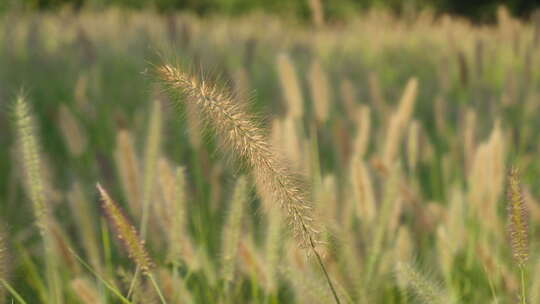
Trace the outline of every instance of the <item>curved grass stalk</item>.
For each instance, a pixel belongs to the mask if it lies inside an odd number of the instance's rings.
[[[157,75],[176,98],[179,92],[185,97],[183,101],[189,104],[195,104],[207,123],[215,132],[224,149],[232,154],[234,158],[242,162],[251,172],[260,195],[279,204],[287,216],[288,223],[299,243],[299,247],[310,248],[317,258],[334,296],[336,303],[340,303],[336,292],[316,248],[320,242],[318,238],[319,230],[315,227],[316,223],[313,219],[311,205],[308,200],[308,193],[299,180],[299,175],[292,172],[290,168],[275,154],[264,131],[244,109],[241,102],[235,102],[231,93],[208,82],[188,74],[177,68],[166,64],[157,68]]]

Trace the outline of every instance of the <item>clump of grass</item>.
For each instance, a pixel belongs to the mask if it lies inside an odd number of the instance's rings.
[[[507,192],[508,200],[508,227],[513,259],[519,269],[521,281],[521,286],[520,303],[524,304],[526,303],[525,278],[525,266],[529,256],[528,241],[528,215],[523,196],[519,178],[518,168],[512,167],[508,179],[508,188]]]
[[[301,247],[310,248],[317,257],[338,303],[339,301],[316,248],[319,243],[318,234],[312,214],[312,208],[308,200],[308,194],[305,189],[298,181],[296,176],[274,152],[264,131],[243,108],[241,103],[234,101],[234,96],[226,90],[186,73],[178,68],[166,64],[157,68],[157,75],[172,92],[180,92],[186,97],[184,102],[196,104],[206,121],[216,132],[224,147],[245,164],[251,171],[258,189],[262,196],[266,197],[280,205],[287,215],[288,222]]]

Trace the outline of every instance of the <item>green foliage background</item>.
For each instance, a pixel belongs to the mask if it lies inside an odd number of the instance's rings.
[[[291,15],[305,19],[309,16],[307,1],[303,0],[1,0],[0,9],[14,6],[35,9],[45,9],[56,8],[63,5],[71,5],[79,8],[85,6],[95,7],[120,6],[139,9],[151,7],[164,12],[171,12],[171,10],[188,10],[201,15],[214,14],[238,15],[253,11],[262,10],[268,13]],[[439,13],[449,13],[464,16],[478,22],[494,21],[496,7],[500,5],[506,5],[514,15],[522,17],[529,17],[532,11],[540,5],[540,1],[520,0],[482,0],[476,1],[460,0],[325,0],[323,4],[325,12],[330,19],[341,20],[359,11],[375,7],[390,9],[399,14],[409,10],[430,8]]]
[[[124,208],[127,200],[114,155],[118,130],[130,130],[138,155],[144,155],[150,101],[154,99],[155,78],[144,71],[164,61],[158,53],[168,49],[173,57],[221,74],[224,82],[236,87],[238,71],[245,74],[255,109],[268,118],[283,118],[287,107],[276,66],[276,56],[286,53],[294,65],[305,100],[305,116],[298,124],[307,131],[300,138],[311,144],[300,151],[320,167],[312,180],[331,177],[337,182],[334,191],[326,191],[335,198],[337,207],[358,205],[353,199],[347,156],[355,139],[358,121],[342,96],[341,85],[347,80],[353,84],[354,107],[366,106],[372,109],[371,139],[364,160],[373,180],[378,212],[392,186],[392,176],[378,166],[384,148],[390,119],[409,79],[414,76],[420,84],[412,116],[422,133],[417,166],[409,165],[405,143],[399,149],[399,164],[390,169],[406,190],[398,194],[406,203],[394,222],[411,235],[411,250],[462,303],[490,303],[496,297],[506,304],[515,299],[515,275],[505,231],[504,195],[497,196],[487,205],[482,201],[493,188],[502,189],[504,181],[487,178],[473,178],[470,154],[481,156],[500,124],[505,150],[500,160],[477,160],[479,171],[498,166],[503,175],[509,163],[523,167],[523,180],[530,194],[532,246],[528,277],[532,301],[540,289],[540,261],[537,238],[540,227],[540,179],[538,116],[540,109],[540,28],[534,23],[522,23],[501,12],[499,21],[491,27],[474,27],[460,19],[437,19],[426,13],[411,14],[412,19],[394,17],[377,11],[353,16],[343,25],[317,29],[280,16],[263,14],[234,18],[215,17],[214,13],[238,14],[258,9],[309,18],[306,1],[165,1],[143,2],[113,1],[126,6],[188,9],[207,16],[200,18],[183,12],[166,16],[150,10],[44,10],[60,6],[64,1],[33,1],[0,1],[1,5],[45,9],[39,13],[30,9],[0,13],[0,220],[6,220],[13,268],[11,284],[31,303],[39,303],[43,254],[20,171],[10,105],[22,87],[34,112],[53,212],[77,253],[84,251],[66,192],[78,181],[90,206],[95,230],[107,237],[106,225],[102,225],[94,183],[101,182]],[[196,258],[210,266],[192,271],[187,258],[181,272],[196,303],[223,303],[223,285],[214,281],[220,270],[222,228],[237,170],[224,161],[211,138],[204,138],[202,147],[191,146],[184,112],[166,103],[162,156],[186,169],[189,205],[187,234],[197,251]],[[367,292],[374,303],[413,304],[394,281],[394,254],[406,251],[396,246],[398,234],[383,215],[367,226],[361,214],[343,212],[343,218],[329,220],[328,226],[336,231],[329,258],[332,277],[342,283],[358,304]],[[299,303],[310,294],[292,285],[300,280],[282,279],[278,291],[266,292],[263,279],[247,268],[237,280],[233,303]],[[330,86],[329,120],[314,126],[313,100],[308,79],[311,63],[320,62]],[[60,107],[69,108],[86,138],[86,148],[81,155],[71,155],[61,124]],[[331,21],[368,6],[389,6],[396,11],[405,10],[398,1],[325,1],[325,9]],[[264,251],[267,217],[255,200],[245,209],[249,222],[244,232],[257,244],[256,254]],[[107,278],[116,279],[118,267],[134,268],[120,248],[102,245]],[[366,268],[374,233],[388,229],[380,248],[382,254],[372,277],[363,278],[366,272],[352,270]],[[147,244],[151,254],[164,270],[163,234],[157,233]],[[473,135],[474,151],[465,151],[466,113],[476,113],[477,119]],[[62,275],[67,303],[80,303],[67,285],[82,273],[65,268]],[[450,2],[417,1],[415,5],[436,7],[451,11]],[[321,271],[308,267],[300,275],[304,278],[316,278]],[[384,108],[378,109],[373,80],[377,81]],[[456,201],[468,206],[461,213],[450,214]],[[491,14],[498,2],[486,2],[482,11]],[[103,7],[105,0],[84,2],[87,6]],[[115,297],[101,288],[103,297],[112,301]],[[455,237],[448,243],[445,232]],[[521,10],[516,0],[513,10]]]

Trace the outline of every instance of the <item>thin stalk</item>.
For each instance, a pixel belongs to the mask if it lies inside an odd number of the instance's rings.
[[[333,284],[325,267],[321,257],[315,247],[315,245],[310,235],[309,239],[311,248],[315,255],[317,259],[318,263],[322,270],[334,298],[337,304],[341,304],[341,303],[338,296]],[[304,229],[306,229],[305,226]]]
[[[147,274],[148,277],[152,283],[152,284],[156,291],[160,299],[162,304],[166,304],[166,302],[163,295],[156,282],[152,274]]]
[[[8,282],[3,279],[0,279],[1,282],[5,287],[17,301],[21,304],[27,304],[27,303],[20,295]]]
[[[107,281],[102,277],[94,270],[80,257],[71,249],[69,249],[69,250],[76,259],[89,271],[100,281],[124,303],[127,304],[132,304],[132,302],[130,301],[121,294],[112,284]]]
[[[133,277],[128,291],[127,298],[130,298],[132,294],[137,280],[140,272],[140,268],[137,265],[135,273]]]
[[[110,275],[112,274],[112,262],[111,264],[112,258],[109,235],[107,227],[105,222],[102,218],[100,222],[101,226],[102,240],[104,257],[107,271],[107,274]]]
[[[519,266],[521,281],[521,300],[521,304],[526,304],[526,296],[525,277],[525,273],[523,265]]]
[[[484,271],[486,274],[486,278],[487,278],[490,289],[491,292],[494,300],[494,303],[497,304],[499,303],[495,290],[495,288],[493,282],[489,276],[487,270],[486,266],[484,265],[483,264]]]

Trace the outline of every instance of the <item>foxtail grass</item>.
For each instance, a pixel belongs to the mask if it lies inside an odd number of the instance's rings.
[[[116,147],[114,153],[115,161],[123,192],[127,200],[131,214],[136,217],[140,217],[142,212],[140,189],[140,163],[134,146],[132,134],[125,130],[121,130],[117,133],[116,140]]]
[[[354,140],[354,148],[353,157],[360,159],[364,157],[369,147],[370,136],[371,130],[371,109],[367,106],[363,105],[358,108],[356,116],[357,127],[356,134]]]
[[[351,121],[356,121],[355,113],[357,106],[357,94],[355,90],[355,86],[351,80],[346,78],[341,81],[339,86],[340,98],[347,116]]]
[[[371,72],[368,77],[368,83],[369,91],[371,102],[373,106],[378,113],[379,118],[385,118],[388,113],[388,106],[383,95],[381,87],[378,76],[375,72]]]
[[[160,101],[154,101],[152,104],[151,112],[145,147],[144,164],[144,175],[142,187],[142,203],[141,226],[141,236],[142,240],[146,240],[150,210],[150,205],[156,183],[155,182],[156,170],[160,149],[162,130],[162,111]]]
[[[390,118],[389,124],[387,128],[386,136],[383,153],[383,161],[386,166],[391,166],[395,160],[397,154],[399,150],[399,146],[401,143],[404,132],[407,128],[413,112],[418,89],[418,80],[415,78],[411,78],[408,82],[405,88],[397,109],[395,112]]]
[[[441,304],[452,303],[451,299],[449,299],[445,292],[435,283],[433,281],[410,264],[406,262],[398,262],[397,266],[398,278],[405,284],[402,288],[410,287],[412,294],[418,303],[429,304]]]
[[[272,198],[271,201],[277,202],[284,210],[288,217],[289,223],[301,247],[310,247],[310,243],[316,244],[318,231],[311,215],[312,211],[305,188],[297,181],[297,177],[274,152],[268,140],[264,131],[242,107],[240,103],[235,103],[232,96],[228,93],[203,80],[200,80],[173,67],[166,65],[158,68],[158,75],[170,89],[182,92],[186,96],[185,101],[197,104],[208,124],[216,131],[218,139],[222,141],[223,148],[228,150],[248,167],[251,171],[259,191],[263,196]]]
[[[265,262],[267,277],[267,282],[266,286],[269,293],[274,293],[277,291],[278,283],[278,271],[280,263],[280,258],[281,240],[280,238],[282,230],[282,219],[278,212],[279,210],[275,208],[271,208],[267,216],[268,222],[265,244]]]
[[[129,256],[143,275],[147,276],[158,294],[162,303],[166,303],[166,302],[153,276],[151,271],[154,266],[144,245],[144,241],[140,239],[134,226],[129,221],[122,211],[98,182],[97,187],[102,199],[102,205],[111,225],[117,233],[117,237],[124,246]]]
[[[60,126],[60,131],[61,131],[67,146],[68,150],[72,156],[79,157],[86,149],[87,141],[86,136],[76,118],[66,105],[62,104],[60,107],[59,112],[58,122]]]
[[[367,168],[364,162],[359,159],[353,159],[350,166],[349,178],[350,182],[351,196],[355,204],[355,205],[352,209],[356,212],[358,219],[360,219],[362,224],[366,226],[370,226],[376,216],[377,211],[372,182]]]
[[[462,133],[463,139],[463,155],[465,162],[465,169],[468,174],[471,169],[472,165],[474,156],[475,148],[476,150],[475,143],[476,129],[477,121],[477,117],[476,113],[473,109],[469,108],[464,115],[465,119],[464,125]]]
[[[525,278],[525,266],[529,256],[528,221],[528,214],[521,187],[517,168],[511,168],[508,180],[508,188],[507,192],[508,200],[508,228],[513,260],[519,269],[521,290],[519,297],[521,304],[525,304],[527,297],[525,287],[526,287]]]
[[[233,281],[235,273],[236,259],[242,228],[242,222],[244,209],[247,199],[247,183],[246,178],[243,176],[239,178],[235,187],[228,214],[223,230],[222,241],[222,276],[225,282],[228,284]]]
[[[330,90],[327,77],[319,61],[314,61],[311,65],[308,76],[311,92],[312,103],[314,110],[316,120],[321,123],[324,123],[328,118],[330,104]]]
[[[44,183],[42,177],[42,165],[40,161],[40,150],[35,129],[35,123],[32,116],[30,108],[24,97],[21,95],[17,97],[14,107],[19,148],[22,156],[23,169],[28,192],[33,205],[35,221],[43,240],[43,244],[45,251],[46,268],[48,287],[48,302],[62,304],[63,301],[58,270],[58,263],[54,249],[54,237],[51,231],[51,225],[50,214],[45,193]]]
[[[468,192],[468,199],[471,206],[470,210],[483,220],[478,223],[483,226],[488,230],[493,230],[504,225],[497,213],[497,202],[504,191],[505,177],[505,171],[504,164],[506,148],[504,142],[503,133],[500,126],[500,123],[496,123],[488,140],[478,146],[468,178],[468,183],[475,186]],[[489,178],[484,177],[489,176]]]
[[[127,251],[130,259],[141,269],[144,274],[149,273],[153,266],[153,264],[144,246],[144,242],[139,237],[134,226],[129,221],[122,211],[110,197],[106,191],[102,188],[100,184],[96,184],[102,199],[102,206],[112,227],[113,227],[117,234],[117,236]]]
[[[168,239],[167,243],[168,247],[166,260],[174,264],[178,263],[182,256],[182,252],[185,252],[188,242],[186,237],[187,233],[186,220],[187,213],[186,198],[186,190],[185,169],[182,167],[178,167],[174,170],[163,157],[158,162],[159,173],[159,185],[161,189],[163,202],[160,206],[156,205],[157,216],[162,224],[164,233],[166,233]]]
[[[276,62],[281,86],[289,115],[295,118],[300,118],[304,115],[303,97],[301,89],[294,65],[288,54],[283,53],[277,56]]]
[[[81,186],[79,183],[74,183],[71,190],[68,193],[67,197],[69,201],[71,211],[77,223],[78,235],[82,241],[83,247],[91,265],[96,269],[100,270],[102,267],[101,262],[99,245],[91,215],[94,214],[89,207],[91,206],[85,196]]]
[[[322,27],[324,24],[324,11],[323,7],[322,2],[321,0],[309,0],[308,3],[311,13],[311,18],[313,22],[313,24],[317,27]]]
[[[414,120],[410,125],[408,132],[407,149],[407,161],[409,172],[413,173],[417,166],[418,158],[419,136],[420,127],[418,121]]]
[[[308,200],[308,194],[304,187],[298,182],[298,175],[293,173],[287,165],[276,155],[271,146],[264,131],[244,109],[242,103],[236,102],[233,95],[226,90],[222,89],[207,81],[191,75],[175,67],[164,65],[157,68],[157,75],[174,96],[178,97],[178,93],[182,93],[184,102],[195,104],[207,123],[215,132],[223,147],[244,164],[251,171],[260,194],[279,204],[287,216],[288,222],[301,248],[310,248],[317,258],[320,265],[334,294],[336,302],[339,304],[339,300],[317,250],[319,229],[315,228],[316,223],[313,219],[311,206]]]

